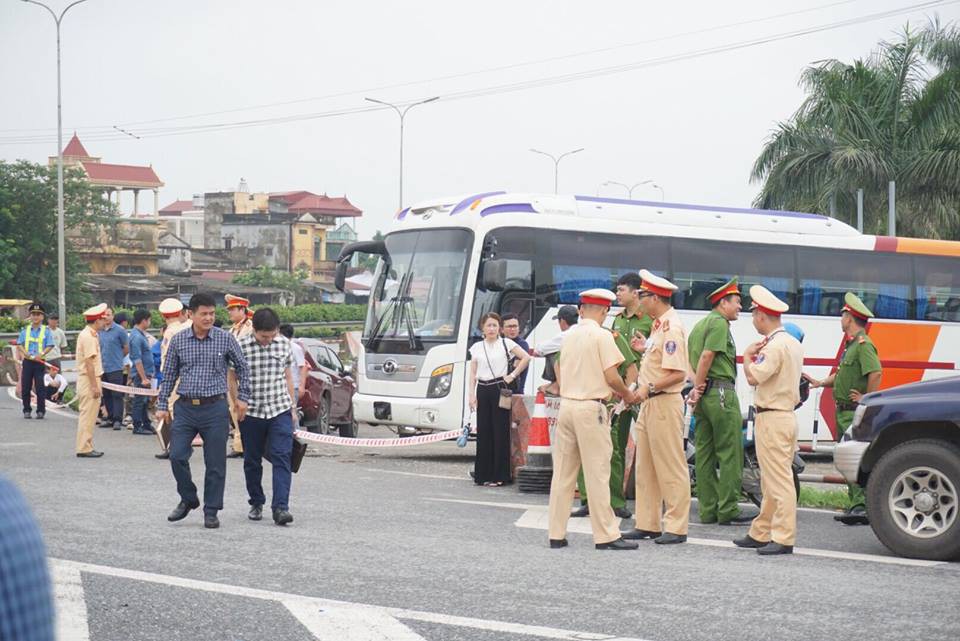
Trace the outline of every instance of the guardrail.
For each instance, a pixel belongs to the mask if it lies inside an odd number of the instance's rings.
[[[342,328],[363,326],[363,320],[357,320],[355,321],[330,321],[308,322],[290,323],[296,328]],[[16,340],[19,336],[19,332],[4,332],[0,334],[0,343]],[[69,330],[64,332],[68,338],[75,338],[81,330]],[[157,330],[152,329],[150,332],[156,336]]]

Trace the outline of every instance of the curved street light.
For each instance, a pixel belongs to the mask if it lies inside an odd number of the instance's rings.
[[[661,200],[665,202],[665,197],[663,188],[652,179],[647,179],[637,184],[636,183],[635,187],[643,185],[650,184],[654,188],[659,190],[661,195]]]
[[[400,119],[400,140],[399,161],[400,165],[399,170],[399,199],[398,210],[403,208],[403,152],[404,130],[404,122],[405,116],[409,110],[416,106],[436,101],[440,99],[438,95],[402,107],[392,103],[368,97],[365,98],[366,101],[383,105],[391,108],[396,111]]]
[[[555,165],[555,194],[558,194],[558,174],[560,161],[567,156],[583,151],[585,148],[580,148],[566,152],[558,156],[532,148],[528,151],[546,156],[553,160]]]
[[[21,0],[24,2],[37,5],[47,10],[54,20],[56,27],[57,73],[57,127],[58,131],[57,144],[57,243],[58,277],[58,312],[62,322],[66,323],[67,315],[65,285],[64,195],[63,182],[62,108],[61,85],[61,45],[60,26],[65,15],[69,9],[87,0],[77,0],[66,6],[58,16],[49,6],[37,0]]]

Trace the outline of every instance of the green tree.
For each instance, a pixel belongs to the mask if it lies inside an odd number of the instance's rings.
[[[57,263],[57,168],[24,161],[11,163],[0,161],[0,292],[3,296],[41,300],[52,308],[56,305],[58,284]],[[66,168],[64,176],[65,227],[67,231],[79,230],[83,234],[95,234],[98,226],[109,223],[115,213],[114,206],[103,198],[101,190],[89,184],[78,169]],[[80,309],[91,300],[82,291],[81,275],[86,269],[71,248],[68,239],[66,246],[67,301],[71,310]]]
[[[882,42],[869,58],[849,64],[836,60],[822,61],[804,70],[800,81],[808,96],[791,119],[778,125],[755,162],[751,178],[763,183],[755,205],[769,208],[819,212],[828,211],[833,198],[838,218],[855,225],[857,188],[864,188],[865,233],[887,233],[888,182],[896,181],[897,235],[940,238],[960,238],[960,31],[954,24],[943,26],[934,21],[922,30],[911,30],[908,24],[894,42]]]
[[[292,273],[280,270],[276,270],[268,266],[261,266],[234,276],[233,283],[250,286],[266,287],[286,290],[292,292],[297,298],[304,292],[304,282],[309,276],[305,270],[298,270]]]

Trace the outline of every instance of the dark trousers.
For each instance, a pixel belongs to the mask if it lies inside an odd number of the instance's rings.
[[[151,429],[150,421],[148,411],[149,397],[144,395],[132,395],[132,408],[131,415],[134,429]],[[138,374],[134,373],[130,377],[130,385],[136,387],[140,387],[142,382],[139,378]]]
[[[120,425],[123,421],[123,410],[124,394],[104,388],[102,391],[102,404],[107,412],[107,420],[112,423]],[[111,372],[105,372],[100,379],[104,382],[123,386],[124,382],[123,370]]]
[[[34,391],[37,397],[37,410],[38,414],[45,413],[45,399],[46,395],[43,378],[44,378],[44,365],[34,361],[25,359],[22,363],[21,372],[21,386],[22,406],[24,412],[30,412],[32,407],[31,400],[31,391]]]
[[[501,409],[498,404],[502,385],[494,384],[477,384],[477,435],[474,480],[477,485],[487,482],[510,482],[510,410]]]
[[[46,395],[44,399],[59,403],[62,401],[62,396],[59,395],[59,386],[52,386],[44,388]]]
[[[288,509],[292,477],[291,460],[293,441],[292,414],[288,411],[268,419],[246,416],[239,426],[243,446],[244,470],[250,505],[264,505],[266,501],[262,484],[263,467],[261,459],[265,458],[272,463],[272,475],[273,495],[271,505],[272,509]]]
[[[170,464],[177,483],[177,491],[182,501],[192,504],[198,503],[197,486],[193,483],[189,460],[192,454],[192,440],[199,433],[203,441],[203,452],[205,468],[204,491],[204,514],[214,514],[222,508],[225,480],[227,428],[229,417],[226,399],[202,405],[194,405],[182,399],[176,402],[170,440]]]

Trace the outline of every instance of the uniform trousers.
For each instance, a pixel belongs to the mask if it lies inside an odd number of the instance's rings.
[[[549,502],[549,538],[554,540],[565,539],[578,472],[582,465],[587,490],[593,499],[590,515],[594,541],[598,544],[611,542],[621,537],[617,520],[610,505],[609,481],[612,446],[609,423],[609,414],[603,403],[593,400],[579,400],[563,398],[560,404],[553,448],[553,472]]]
[[[21,366],[21,388],[22,406],[25,413],[31,411],[31,392],[33,391],[37,397],[37,411],[39,415],[45,413],[45,407],[46,389],[44,386],[44,376],[45,368],[43,364],[32,360],[24,359]]]
[[[836,411],[837,436],[836,440],[839,442],[844,433],[847,431],[852,423],[855,412],[852,410],[840,410],[839,407]],[[862,487],[856,484],[848,484],[848,495],[852,506],[865,506],[865,495]]]
[[[636,505],[635,528],[655,532],[663,531],[679,535],[687,535],[691,500],[690,478],[683,446],[683,400],[679,393],[655,395],[642,403],[636,425]]]
[[[202,437],[205,469],[204,492],[204,514],[216,514],[223,506],[226,463],[226,444],[229,416],[226,399],[200,405],[195,405],[181,398],[176,402],[176,414],[172,425],[170,444],[170,464],[177,483],[177,491],[182,501],[192,504],[198,503],[197,488],[193,481],[189,461],[192,454],[192,442],[197,433]]]
[[[262,459],[266,458],[272,464],[272,486],[273,494],[271,504],[272,509],[288,509],[291,484],[292,480],[291,461],[293,442],[293,431],[291,411],[286,411],[271,418],[261,418],[247,415],[241,423],[239,429],[243,439],[244,453],[244,471],[250,505],[264,506],[266,500],[262,484],[263,468]]]
[[[701,522],[726,522],[740,515],[738,503],[742,488],[743,452],[742,418],[736,392],[728,389],[723,390],[723,397],[718,388],[712,388],[699,401],[694,412],[695,419],[696,477],[699,515]]]
[[[627,505],[624,489],[625,455],[631,426],[635,417],[635,412],[631,409],[623,412],[612,422],[610,432],[612,444],[612,451],[610,463],[610,472],[609,487],[611,508],[623,508]],[[577,485],[580,495],[582,505],[588,505],[588,492],[582,467],[577,480]]]
[[[76,453],[86,453],[93,450],[93,436],[101,399],[93,397],[91,386],[85,374],[80,374],[77,379],[76,392],[79,399],[79,408],[78,426],[76,438]]]
[[[510,424],[511,410],[499,408],[500,389],[506,385],[499,378],[488,381],[480,381],[477,386],[477,432],[474,480],[477,485],[489,482],[510,482]]]
[[[792,411],[766,411],[757,414],[755,429],[756,449],[761,476],[762,501],[759,515],[752,522],[748,535],[756,541],[767,542],[771,540],[782,545],[794,545],[796,537],[796,492],[793,480],[792,464],[797,445],[797,425],[795,415]]]

